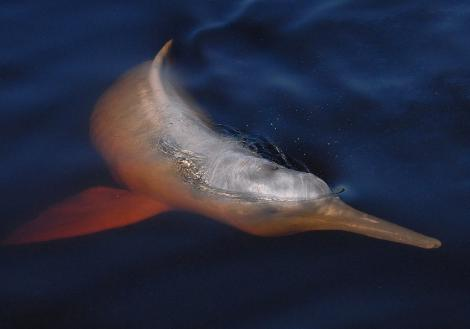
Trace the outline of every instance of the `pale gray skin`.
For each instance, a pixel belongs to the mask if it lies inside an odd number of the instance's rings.
[[[171,207],[195,212],[238,228],[252,234],[267,236],[282,235],[314,230],[345,230],[373,237],[426,248],[435,248],[441,246],[439,241],[361,212],[346,205],[335,196],[324,181],[312,174],[291,170],[263,158],[244,147],[235,139],[216,132],[203,112],[199,110],[168,81],[170,76],[163,66],[171,45],[169,41],[157,55],[153,63],[145,63],[134,69],[109,89],[98,103],[91,120],[91,137],[118,180],[129,189],[146,195]]]

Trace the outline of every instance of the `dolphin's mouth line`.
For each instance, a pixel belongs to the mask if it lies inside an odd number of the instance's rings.
[[[333,198],[337,197],[337,194],[331,193],[323,195],[313,198],[277,198],[269,195],[257,194],[246,192],[239,192],[221,189],[209,186],[208,185],[206,191],[211,192],[220,196],[226,196],[234,199],[238,199],[246,201],[258,202],[287,203],[297,204],[302,203],[306,203],[313,202],[319,200],[323,200],[329,198]]]

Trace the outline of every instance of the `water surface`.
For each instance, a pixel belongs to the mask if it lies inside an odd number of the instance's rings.
[[[320,232],[270,239],[252,237],[202,217],[181,212],[164,214],[134,226],[76,239],[20,247],[0,249],[0,328],[470,328],[470,205],[470,3],[463,1],[173,1],[136,2],[8,2],[1,5],[0,91],[1,231],[4,235],[45,208],[90,186],[115,184],[88,139],[88,120],[96,99],[120,74],[138,63],[152,58],[165,41],[174,38],[173,64],[183,84],[217,123],[238,128],[248,134],[265,136],[333,186],[347,188],[341,197],[357,208],[443,240],[442,249],[427,251],[344,233]]]

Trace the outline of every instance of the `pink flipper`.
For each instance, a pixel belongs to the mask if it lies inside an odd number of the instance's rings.
[[[126,190],[106,187],[95,187],[86,190],[47,209],[35,219],[26,223],[15,230],[4,240],[2,244],[24,244],[79,236],[125,226],[144,220],[155,215],[170,210],[168,206],[138,193],[132,192]]]

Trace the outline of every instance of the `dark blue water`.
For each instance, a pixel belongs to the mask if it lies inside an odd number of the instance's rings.
[[[1,141],[0,145],[1,235],[36,216],[43,209],[90,186],[115,184],[88,138],[88,119],[98,96],[125,70],[153,56],[167,39],[174,38],[173,66],[178,70],[182,83],[218,123],[242,129],[244,133],[265,136],[333,186],[347,188],[341,198],[358,208],[443,240],[443,248],[429,251],[339,232],[317,232],[271,239],[253,237],[199,216],[180,212],[165,214],[130,227],[80,238],[34,245],[0,249],[0,328],[470,328],[470,2],[464,1],[172,1],[140,2],[2,2],[0,9],[0,109]]]

